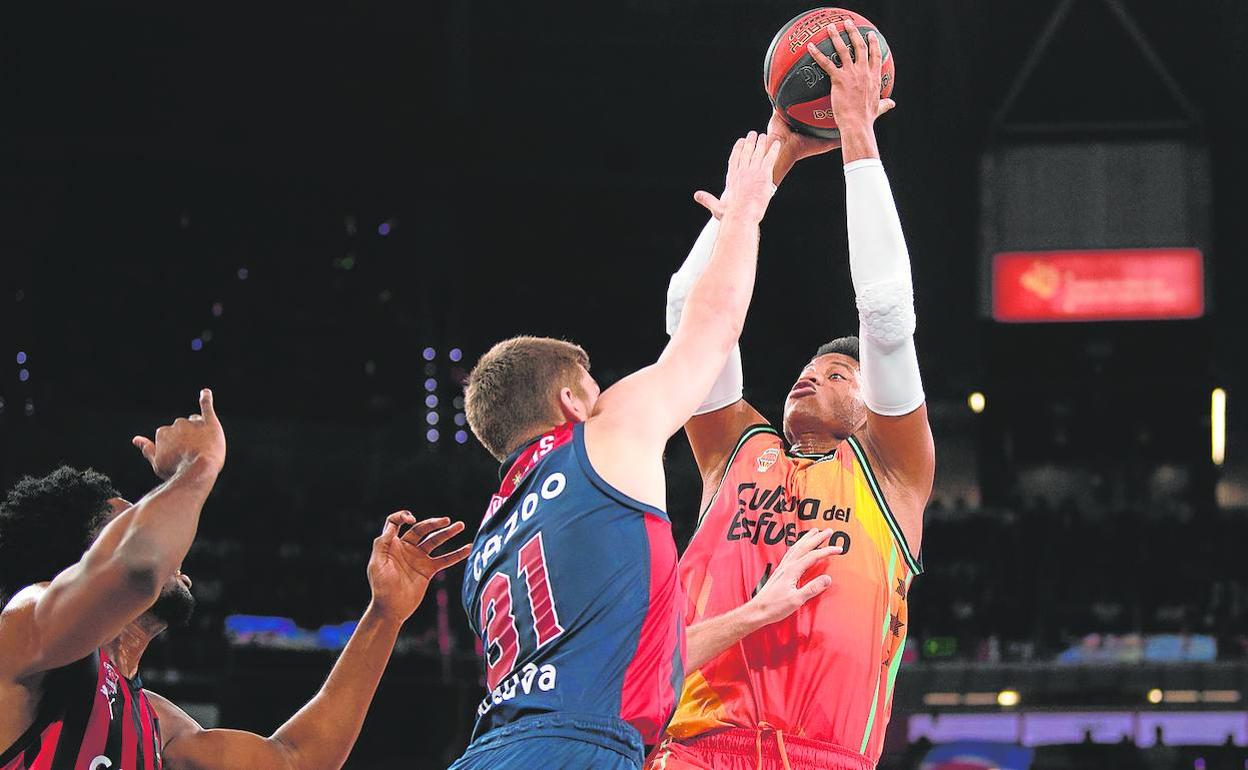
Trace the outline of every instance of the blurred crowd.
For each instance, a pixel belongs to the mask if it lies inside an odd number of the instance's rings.
[[[924,544],[926,573],[914,583],[911,606],[911,637],[923,655],[985,661],[1053,660],[1073,648],[1115,645],[1125,649],[1124,662],[1129,660],[1134,640],[1147,635],[1209,636],[1215,639],[1218,658],[1233,659],[1248,656],[1248,573],[1241,558],[1242,543],[1248,541],[1248,513],[1237,510],[1195,511],[1185,505],[1159,510],[1086,511],[1073,501],[1056,507],[1037,500],[1010,509],[934,504],[928,513]]]

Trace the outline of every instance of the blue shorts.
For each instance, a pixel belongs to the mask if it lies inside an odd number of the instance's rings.
[[[450,766],[449,770],[591,770],[640,770],[645,758],[643,741],[636,729],[621,720],[602,717],[562,713],[552,713],[528,716],[484,734],[472,742],[462,757]]]

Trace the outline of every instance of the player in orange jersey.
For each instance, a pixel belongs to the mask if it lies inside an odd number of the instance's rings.
[[[705,485],[699,527],[680,563],[679,572],[688,601],[689,634],[703,639],[707,658],[689,662],[680,705],[663,742],[649,759],[651,770],[737,770],[870,769],[879,761],[906,634],[908,591],[918,572],[922,517],[933,483],[934,451],[913,339],[915,322],[908,252],[874,137],[873,121],[893,104],[879,99],[880,53],[874,34],[865,39],[852,23],[827,30],[842,63],[840,67],[810,46],[811,55],[830,77],[845,166],[850,265],[860,318],[860,335],[828,342],[805,366],[784,405],[783,436],[743,399],[740,353],[733,355],[707,401],[685,427]],[[789,617],[766,625],[748,599],[775,574],[776,566],[804,533],[818,529],[816,537],[842,552],[817,562],[800,581],[813,598]],[[701,270],[716,227],[713,219],[669,289],[669,324],[679,316],[684,288]],[[777,179],[798,159],[837,146],[790,134],[775,116],[770,131],[787,136]],[[840,36],[843,28],[854,47],[855,59]]]

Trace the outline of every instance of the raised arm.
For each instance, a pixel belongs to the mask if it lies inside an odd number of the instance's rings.
[[[715,483],[711,479],[721,471],[734,442],[749,425],[764,422],[764,418],[743,399],[743,371],[739,344],[733,346],[727,360],[708,392],[684,426],[705,487],[715,488]],[[684,263],[669,281],[666,310],[667,334],[673,335],[679,326],[687,296],[709,263],[724,211],[720,208],[711,210],[713,215],[700,233]]]
[[[743,372],[739,344],[733,350],[707,395],[684,427],[706,488],[714,489],[737,439],[749,426],[766,422],[765,418],[743,399]],[[685,261],[669,282],[666,312],[666,325],[669,336],[676,330],[689,291],[708,264],[724,210],[722,206],[711,208],[712,217],[703,229]],[[767,130],[768,136],[780,142],[780,150],[773,172],[773,183],[778,187],[797,162],[803,159],[827,153],[840,147],[840,139],[824,139],[803,135],[792,130],[778,113],[773,111]],[[881,115],[895,106],[892,100],[880,100],[878,110]]]
[[[890,500],[912,547],[918,547],[923,512],[933,485],[935,456],[913,335],[916,327],[909,256],[893,196],[879,156],[873,127],[879,93],[881,52],[876,36],[870,33],[865,41],[856,24],[844,23],[844,32],[857,52],[867,51],[868,56],[852,56],[842,35],[829,26],[828,33],[843,65],[839,67],[812,44],[807,47],[831,80],[833,102],[842,139],[845,172],[850,265],[860,318],[862,393],[869,410],[866,427],[861,436]]]
[[[29,587],[17,594],[0,615],[0,671],[14,679],[54,669],[79,660],[118,635],[121,629],[151,607],[164,585],[179,567],[195,536],[201,509],[223,464],[226,451],[225,438],[213,407],[211,391],[201,391],[201,413],[158,429],[155,442],[137,438],[135,442],[165,482],[110,522],[78,563],[61,572],[48,584]]]
[[[624,491],[649,501],[664,497],[661,465],[646,469],[637,468],[637,457],[658,457],[668,438],[677,431],[702,403],[738,339],[753,290],[760,224],[772,193],[772,172],[781,147],[766,136],[752,132],[735,144],[729,163],[723,200],[700,190],[694,198],[711,210],[722,206],[723,212],[707,269],[693,284],[671,340],[656,363],[628,376],[602,394],[587,427],[589,450],[597,470]]]
[[[162,725],[165,766],[171,770],[238,770],[242,768],[264,768],[268,770],[338,770],[346,761],[354,745],[401,627],[423,600],[432,576],[466,558],[471,547],[466,545],[440,556],[431,555],[437,548],[465,529],[462,523],[443,518],[417,521],[411,513],[403,511],[388,516],[381,535],[375,540],[367,574],[374,594],[372,601],[320,692],[269,738],[236,730],[203,729],[186,713],[166,699],[156,696],[151,699]]]

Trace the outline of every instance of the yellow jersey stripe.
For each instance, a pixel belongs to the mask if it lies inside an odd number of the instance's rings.
[[[923,573],[923,567],[921,561],[915,559],[898,522],[888,505],[872,470],[864,450],[856,437],[851,436],[846,440],[853,450],[858,460],[873,496],[887,523],[893,535],[895,542],[902,552],[904,558],[912,574],[917,575]]]

